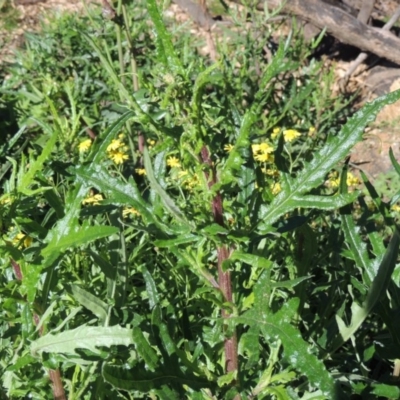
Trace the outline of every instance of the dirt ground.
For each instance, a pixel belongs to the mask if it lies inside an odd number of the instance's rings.
[[[351,163],[356,169],[361,168],[373,180],[381,174],[391,170],[392,166],[388,156],[389,147],[393,149],[396,158],[400,163],[400,102],[393,105],[388,106],[380,113],[374,126],[367,131],[364,141],[356,146],[351,157]],[[60,13],[64,12],[77,13],[84,13],[85,3],[81,0],[0,0],[0,6],[6,1],[13,1],[12,5],[18,13],[17,27],[10,32],[4,30],[4,20],[7,16],[0,11],[0,60],[11,60],[14,49],[23,44],[23,35],[25,31],[36,31],[40,29],[40,22],[49,13]],[[371,55],[366,62],[374,64],[372,68],[362,64],[351,78],[344,90],[351,93],[358,89],[361,93],[360,104],[370,100],[375,97],[400,88],[400,67],[375,58]],[[342,59],[339,50],[338,55],[333,52],[327,58],[327,62],[334,65],[337,83],[333,89],[334,92],[339,92],[339,81],[359,53],[359,49],[352,49],[353,54]],[[373,18],[387,20],[400,5],[400,0],[376,0]],[[169,16],[173,15],[180,20],[189,19],[176,4],[172,4],[168,12]],[[345,3],[357,7],[361,0],[341,0]],[[86,6],[88,1],[99,4],[99,0],[86,0]],[[193,24],[191,28],[195,31],[199,29]],[[200,29],[198,34],[202,34]],[[207,48],[202,50],[207,52]]]

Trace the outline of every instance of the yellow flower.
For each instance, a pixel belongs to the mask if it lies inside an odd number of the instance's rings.
[[[274,157],[267,153],[259,153],[254,156],[255,160],[259,161],[260,162],[270,162],[272,158]]]
[[[256,155],[260,150],[260,145],[258,144],[253,144],[251,145],[252,149],[253,155]]]
[[[196,176],[198,175],[195,175],[184,181],[185,186],[190,190],[191,190],[196,186],[198,186],[200,182],[198,177]]]
[[[283,133],[285,142],[291,142],[296,139],[301,135],[298,131],[291,129],[287,130],[286,129]]]
[[[94,194],[93,196],[92,192],[87,198],[82,201],[82,204],[85,205],[89,204],[94,205],[99,205],[101,200],[103,200],[103,196],[100,194]]]
[[[224,150],[229,153],[230,152],[233,150],[234,146],[231,144],[227,144],[224,146]]]
[[[350,172],[348,172],[346,182],[348,186],[355,186],[359,184],[360,184],[360,180]]]
[[[123,217],[125,218],[130,215],[139,216],[140,214],[140,212],[133,207],[128,207],[130,208],[124,208],[122,212]]]
[[[122,140],[116,139],[114,139],[110,144],[107,148],[107,152],[111,152],[116,151],[125,145],[124,144],[124,143],[120,141]]]
[[[328,185],[333,188],[335,188],[339,187],[340,183],[340,179],[337,172],[332,172],[329,176],[328,181]],[[347,173],[347,178],[346,180],[347,186],[355,186],[359,184],[360,184],[360,180],[356,177],[350,172]]]
[[[328,181],[330,187],[335,188],[339,187],[340,181],[340,179],[338,177],[334,178],[336,177],[331,177]]]
[[[273,140],[277,138],[280,132],[280,128],[279,127],[275,127],[273,130],[272,134],[271,135],[271,139],[273,139]]]
[[[275,169],[269,168],[263,168],[262,167],[261,172],[269,176],[276,177],[280,176],[279,175],[279,171]]]
[[[139,175],[146,175],[146,170],[143,168],[138,168],[134,170],[136,171],[135,172]]]
[[[147,139],[147,143],[151,146],[154,146],[156,142],[155,140],[151,139]]]
[[[273,195],[277,195],[282,190],[281,186],[279,182],[275,182],[277,183],[272,183],[270,186],[271,191]]]
[[[310,127],[308,132],[308,136],[311,137],[313,136],[316,130],[315,127]]]
[[[167,165],[172,168],[177,167],[175,168],[180,168],[181,164],[180,165],[179,159],[173,156],[171,157],[169,157],[167,161]]]
[[[267,153],[269,154],[273,152],[274,150],[274,149],[269,143],[265,142],[264,142],[259,145],[259,151],[263,153]]]
[[[30,237],[20,232],[20,233],[17,234],[12,241],[14,245],[19,245],[19,247],[26,247],[24,248],[31,246],[33,239]]]
[[[92,141],[89,139],[87,139],[83,141],[78,145],[78,149],[80,153],[86,152],[91,146],[92,145]]]
[[[0,200],[0,204],[7,205],[7,204],[11,204],[13,199],[12,198],[10,194],[6,194],[2,196]]]
[[[259,144],[254,144],[252,145],[252,149],[253,155],[255,159],[256,160],[260,162],[273,162],[274,156],[270,153],[273,153],[274,149],[271,144],[267,143],[268,142],[264,142]]]
[[[395,204],[391,206],[391,210],[396,212],[400,212],[400,205],[396,204]]]
[[[122,140],[123,138],[124,140],[125,134],[122,133],[118,135],[118,138]]]
[[[122,164],[124,161],[129,159],[129,155],[124,152],[116,150],[114,151],[109,151],[108,156],[115,164]]]
[[[253,144],[252,147],[252,151],[254,156],[261,153],[262,154],[269,154],[273,153],[274,149],[269,143],[265,142],[258,144]]]

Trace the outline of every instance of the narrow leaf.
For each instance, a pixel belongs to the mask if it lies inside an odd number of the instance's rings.
[[[398,255],[399,251],[400,237],[396,230],[387,248],[386,252],[376,275],[368,292],[366,300],[362,306],[359,306],[355,303],[352,304],[352,316],[350,326],[342,326],[337,337],[333,341],[330,346],[330,353],[334,352],[356,332],[374,307],[379,301],[386,291],[390,282],[390,279],[396,265]]]
[[[72,248],[87,244],[95,240],[110,236],[113,234],[118,232],[118,228],[110,226],[88,226],[83,228],[76,232],[70,232],[66,235],[62,237],[55,243],[51,243],[46,247],[42,250],[41,254],[45,260],[48,259],[53,259],[55,255],[59,255],[64,251]]]
[[[18,187],[18,191],[25,194],[30,195],[28,188],[34,181],[35,175],[38,171],[42,169],[44,163],[49,157],[56,143],[58,136],[58,131],[53,131],[50,137],[42,151],[41,155],[34,161],[36,162],[31,163],[28,170],[24,175]]]
[[[78,355],[76,349],[84,349],[89,350],[94,353],[99,353],[98,347],[108,347],[116,345],[128,346],[133,344],[132,331],[129,329],[117,325],[109,327],[103,327],[81,326],[75,329],[62,332],[58,334],[48,334],[31,343],[31,354],[36,357],[41,355],[43,352],[54,353],[61,353],[73,355]]]
[[[159,363],[159,357],[154,349],[151,347],[143,334],[142,330],[138,327],[134,327],[132,333],[133,339],[136,349],[138,353],[145,363],[147,368],[151,371],[154,372]]]
[[[147,6],[149,14],[154,24],[157,37],[158,51],[160,57],[163,61],[165,65],[169,67],[173,72],[178,73],[183,73],[183,69],[181,64],[174,49],[170,35],[167,30],[164,24],[157,4],[155,0],[147,0]]]
[[[143,154],[144,160],[144,164],[149,181],[152,188],[158,194],[162,200],[165,207],[170,213],[174,217],[186,225],[188,229],[192,228],[191,224],[186,220],[185,215],[181,211],[176,205],[172,198],[168,195],[155,178],[151,161],[147,148],[145,146]]]
[[[73,284],[71,285],[72,293],[75,299],[83,306],[92,312],[103,322],[105,321],[107,317],[108,305],[104,302],[92,294],[83,289],[78,286]]]
[[[114,366],[105,364],[103,367],[102,374],[104,379],[115,387],[128,391],[135,390],[146,393],[153,389],[159,388],[163,385],[171,386],[172,385],[186,385],[194,389],[209,388],[214,385],[209,381],[199,377],[189,374],[174,374],[167,370],[165,371],[158,371],[155,373],[151,373],[147,371],[142,367],[129,370],[123,367]]]

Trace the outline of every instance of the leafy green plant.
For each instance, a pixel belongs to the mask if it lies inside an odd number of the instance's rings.
[[[110,36],[93,36],[101,22],[92,15],[89,31],[80,25],[82,60],[87,52],[98,65],[87,71],[107,83],[108,109],[98,114],[87,112],[98,99],[92,90],[81,94],[72,83],[62,83],[62,94],[44,91],[46,73],[39,76],[37,110],[30,114],[21,106],[19,117],[34,138],[27,151],[21,144],[22,129],[2,151],[9,163],[2,180],[1,215],[3,233],[0,250],[3,265],[0,289],[2,304],[0,355],[3,387],[9,398],[48,398],[49,378],[53,383],[53,394],[67,398],[264,399],[341,399],[353,394],[399,398],[399,389],[389,378],[389,367],[379,376],[373,365],[398,358],[399,340],[396,327],[399,304],[398,260],[399,235],[389,208],[364,176],[364,182],[376,207],[369,211],[360,192],[348,190],[350,173],[342,162],[382,107],[399,99],[397,92],[366,105],[339,129],[336,121],[344,116],[343,103],[329,98],[320,84],[319,64],[305,60],[309,54],[295,35],[279,43],[270,62],[262,58],[262,45],[249,34],[220,49],[220,59],[212,64],[189,50],[177,52],[190,38],[171,35],[154,0],[147,1],[147,8],[156,34],[150,58],[144,61],[133,50],[139,41],[129,24],[130,7],[120,2],[107,27]],[[16,77],[14,91],[6,81],[4,93],[18,103],[27,98]],[[84,118],[98,118],[99,135],[85,129]],[[337,186],[332,170],[342,169]],[[250,65],[256,55],[260,73]],[[40,65],[52,64],[43,58]]]

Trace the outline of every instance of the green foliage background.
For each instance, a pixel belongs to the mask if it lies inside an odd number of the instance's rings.
[[[349,118],[346,100],[329,95],[333,76],[311,55],[318,42],[305,46],[298,31],[274,43],[272,15],[260,15],[252,11],[253,29],[244,29],[247,15],[231,15],[242,32],[218,43],[219,60],[213,63],[195,51],[200,40],[172,21],[163,22],[160,6],[151,0],[144,4],[118,4],[115,21],[104,20],[98,9],[79,19],[68,15],[55,19],[38,34],[27,34],[26,48],[18,53],[14,64],[3,66],[0,108],[1,154],[1,277],[0,363],[3,398],[53,398],[48,372],[59,370],[68,398],[258,399],[341,399],[357,394],[363,398],[400,398],[400,389],[391,376],[394,361],[400,358],[398,324],[399,298],[398,233],[391,205],[397,202],[398,193],[386,204],[366,178],[362,177],[375,208],[368,207],[362,193],[347,189],[347,166],[343,161],[381,107],[400,98],[399,92],[376,100]],[[237,333],[239,369],[227,371],[225,344]],[[256,161],[251,145],[267,142],[275,148],[269,165]],[[118,165],[109,157],[111,145],[118,139],[124,142],[129,159]],[[272,135],[274,128],[295,129],[302,134],[293,143]],[[222,296],[218,269],[231,277],[232,302]],[[340,187],[335,189],[325,184],[333,170],[341,171]],[[104,196],[100,204],[82,204],[90,192]],[[81,141],[97,136],[87,153],[78,151]],[[268,41],[274,56],[268,60],[264,48]],[[222,210],[212,209],[220,195]],[[180,165],[167,165],[174,156]],[[124,215],[132,206],[137,214]],[[273,175],[264,174],[267,167],[275,171]],[[219,259],[224,248],[229,257]],[[271,189],[279,182],[279,194]],[[400,168],[392,156],[397,175]]]

